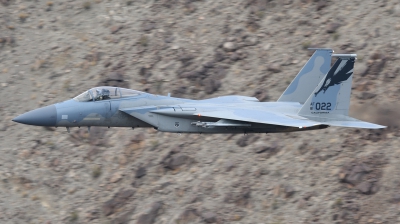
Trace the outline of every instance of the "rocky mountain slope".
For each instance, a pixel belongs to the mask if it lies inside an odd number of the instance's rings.
[[[400,3],[395,0],[334,1],[312,0],[112,0],[45,0],[0,0],[0,115],[2,119],[0,126],[0,223],[7,223],[299,223],[400,223],[400,180],[399,115],[398,111],[400,59]],[[73,97],[96,85],[115,85],[160,94],[198,99],[230,94],[255,96],[264,101],[275,101],[309,58],[308,47],[331,47],[338,53],[358,53],[351,102],[353,116],[390,127],[378,131],[336,128],[301,133],[238,135],[182,135],[158,132],[151,129],[93,128],[89,135],[85,128],[75,129],[69,134],[63,129],[25,126],[11,122],[12,118],[26,111]]]

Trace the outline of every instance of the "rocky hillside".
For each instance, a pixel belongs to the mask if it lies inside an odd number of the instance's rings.
[[[400,59],[400,3],[396,0],[365,0],[341,1],[307,0],[110,0],[0,0],[0,115],[2,119],[0,126],[0,223],[9,223],[217,223],[400,223],[400,180],[399,115],[398,111]],[[165,95],[169,92],[174,96],[198,99],[230,94],[255,96],[264,101],[275,101],[312,54],[307,47],[330,47],[337,53],[358,53],[351,100],[353,116],[390,127],[378,131],[336,128],[301,133],[238,135],[182,135],[158,132],[152,129],[93,128],[89,135],[85,128],[73,129],[69,135],[64,128],[42,128],[12,123],[11,118],[29,110],[71,98],[96,85],[114,85]]]

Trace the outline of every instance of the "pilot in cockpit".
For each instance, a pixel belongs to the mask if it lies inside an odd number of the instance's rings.
[[[104,100],[114,99],[126,97],[132,97],[140,95],[140,92],[133,90],[115,87],[103,86],[105,87],[96,87],[84,92],[73,99],[79,102],[99,101]]]
[[[95,89],[96,91],[96,95],[95,99],[96,101],[110,99],[110,91],[107,89],[101,89],[101,92],[99,89]]]
[[[101,94],[103,100],[108,99],[110,99],[110,91],[107,89],[102,89]]]

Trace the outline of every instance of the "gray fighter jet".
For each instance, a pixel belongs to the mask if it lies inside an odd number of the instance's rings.
[[[66,127],[68,131],[70,127],[88,127],[89,131],[91,126],[146,128],[151,127],[164,132],[187,133],[267,133],[301,131],[323,129],[330,126],[377,129],[386,127],[380,125],[364,122],[348,116],[353,72],[356,54],[333,54],[332,49],[314,49],[316,51],[284,92],[277,102],[261,102],[253,97],[233,95],[201,100],[184,99],[158,95],[123,88],[104,86],[90,89],[72,99],[27,112],[13,119],[13,121],[29,125],[44,126]],[[336,62],[330,69],[331,56],[339,57]]]

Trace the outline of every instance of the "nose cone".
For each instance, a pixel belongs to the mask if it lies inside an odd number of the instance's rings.
[[[16,117],[12,121],[20,123],[29,125],[42,126],[56,126],[57,111],[55,106],[53,105],[49,105],[51,106],[48,106],[33,110]]]

